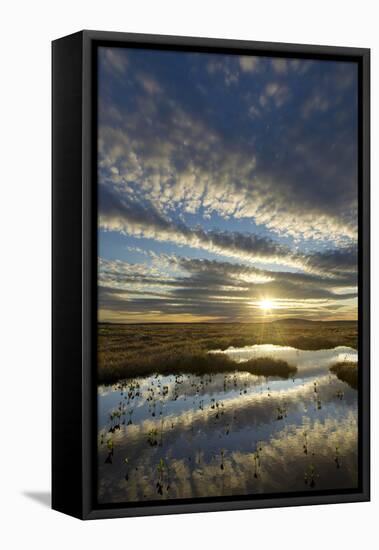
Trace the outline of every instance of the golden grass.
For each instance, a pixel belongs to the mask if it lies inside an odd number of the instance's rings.
[[[275,323],[179,324],[154,324],[134,325],[98,324],[98,383],[113,382],[123,378],[159,373],[196,372],[200,373],[221,371],[242,370],[242,364],[236,364],[224,354],[208,354],[208,350],[224,350],[231,346],[238,347],[249,345],[266,343],[291,346],[300,349],[325,349],[343,345],[357,348],[357,322],[343,323],[295,323]],[[282,375],[286,370],[285,366],[274,365]],[[258,364],[250,366],[258,375]],[[270,373],[274,375],[275,369],[272,365]],[[249,365],[244,363],[243,370],[247,370]],[[259,368],[265,370],[262,364]]]
[[[339,379],[345,382],[354,389],[358,389],[358,366],[357,362],[339,362],[330,367],[330,371],[334,373]]]

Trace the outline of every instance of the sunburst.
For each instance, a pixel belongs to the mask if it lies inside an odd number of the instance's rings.
[[[274,303],[272,300],[268,299],[262,299],[259,303],[260,310],[261,309],[265,311],[269,311],[273,309],[274,307]]]

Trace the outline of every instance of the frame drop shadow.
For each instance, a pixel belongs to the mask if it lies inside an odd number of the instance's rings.
[[[51,492],[47,491],[24,491],[22,494],[26,497],[27,497],[43,506],[51,508]]]

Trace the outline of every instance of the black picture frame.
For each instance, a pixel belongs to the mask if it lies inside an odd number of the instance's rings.
[[[53,185],[52,318],[52,508],[81,519],[90,519],[228,510],[368,501],[370,497],[370,49],[185,37],[149,35],[85,30],[54,41],[52,45],[52,181]],[[97,506],[95,497],[96,467],[96,392],[97,255],[96,112],[96,48],[100,45],[123,45],[129,47],[249,54],[270,56],[357,61],[359,69],[359,219],[358,257],[359,265],[359,289],[358,293],[360,378],[358,403],[359,409],[359,489],[352,491],[327,491],[311,494],[271,495],[228,498],[211,498],[202,500],[134,504],[126,506]]]

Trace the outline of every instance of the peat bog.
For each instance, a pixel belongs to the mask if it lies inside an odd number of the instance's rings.
[[[351,322],[293,324],[276,322],[261,324],[235,324],[99,325],[98,446],[98,499],[100,503],[116,503],[168,499],[352,488],[357,486],[357,323]]]

